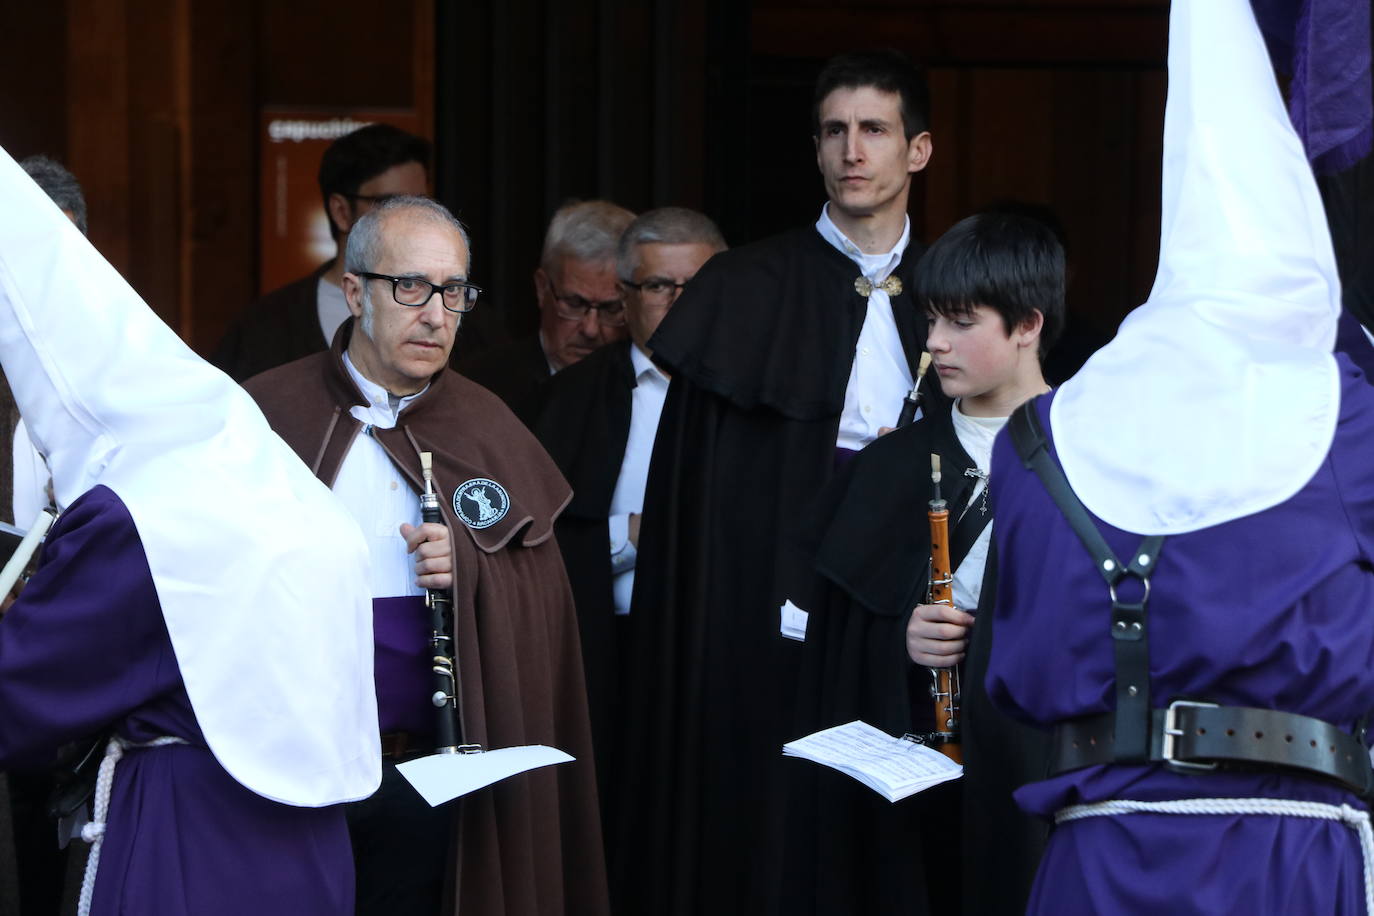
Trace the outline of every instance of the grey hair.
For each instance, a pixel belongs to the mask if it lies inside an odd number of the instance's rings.
[[[467,229],[445,206],[429,198],[414,196],[398,196],[382,201],[367,212],[354,223],[348,235],[344,259],[345,269],[351,273],[372,272],[379,259],[382,245],[382,222],[390,215],[401,211],[453,229],[460,233],[468,252],[469,265],[472,257],[472,247]]]
[[[665,207],[646,212],[634,220],[620,237],[617,250],[617,274],[623,282],[631,281],[639,264],[638,246],[646,244],[702,244],[710,246],[716,253],[728,247],[720,230],[710,218],[700,212],[680,207]]]
[[[82,188],[73,174],[58,162],[44,155],[33,155],[17,163],[29,176],[53,201],[59,208],[72,213],[76,225],[83,235],[88,234],[87,207]]]
[[[589,200],[569,203],[559,208],[551,219],[545,236],[540,265],[547,271],[551,269],[555,258],[565,256],[584,261],[610,261],[616,256],[616,245],[622,233],[635,218],[635,213],[606,200]]]

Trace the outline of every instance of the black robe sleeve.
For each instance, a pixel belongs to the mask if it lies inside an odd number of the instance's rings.
[[[621,692],[620,630],[629,622],[616,619],[612,589],[608,517],[628,438],[635,381],[628,341],[608,345],[549,379],[542,408],[532,430],[575,490],[572,500],[556,521],[555,530],[577,609],[604,822],[608,827],[616,821],[613,809],[619,712]]]
[[[996,541],[991,546],[979,604],[964,665],[962,738],[965,767],[962,798],[963,913],[973,916],[1017,916],[1025,912],[1033,880],[1049,834],[1049,823],[1023,813],[1013,800],[1013,792],[1027,783],[1047,778],[1049,763],[1049,734],[1010,718],[995,708],[983,684],[991,656],[996,592]]]
[[[793,738],[859,719],[894,735],[929,732],[934,725],[927,670],[910,663],[904,636],[912,607],[924,597],[930,545],[927,511],[931,493],[929,454],[940,453],[947,468],[971,465],[953,433],[946,403],[937,396],[921,421],[882,437],[862,452],[821,493],[796,535],[807,566],[794,592],[807,595],[809,618],[798,681]],[[940,786],[894,805],[843,773],[802,761],[788,759],[784,881],[787,911],[817,916],[838,911],[879,915],[947,913],[957,906],[957,884],[937,876],[958,873],[958,784]],[[972,489],[972,479],[949,473],[944,494],[956,519]]]

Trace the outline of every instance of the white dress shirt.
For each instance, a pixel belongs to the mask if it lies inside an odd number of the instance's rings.
[[[333,486],[334,493],[342,500],[359,524],[368,543],[372,569],[372,593],[374,598],[422,595],[424,590],[415,585],[414,557],[406,552],[406,544],[398,530],[402,523],[420,525],[420,497],[414,492],[378,442],[370,436],[370,427],[393,428],[400,411],[423,392],[399,399],[361,375],[345,351],[343,363],[369,404],[350,407],[350,414],[365,425],[347,451]]]
[[[876,286],[887,278],[900,262],[910,238],[910,222],[907,218],[901,236],[892,251],[874,255],[865,254],[829,219],[827,202],[816,225],[817,230],[825,240],[856,263],[859,272],[875,285],[868,299],[866,316],[857,341],[838,431],[837,446],[853,450],[861,449],[877,438],[880,427],[896,425],[903,401],[913,385],[913,378],[895,321],[889,294]]]
[[[960,403],[957,399],[951,413],[955,432],[966,453],[973,459],[980,475],[970,496],[965,514],[981,512],[988,508],[985,497],[994,439],[1008,421],[1008,417],[973,417],[965,415],[960,408]],[[952,586],[954,606],[972,613],[977,609],[994,523],[990,520],[954,573]],[[947,468],[945,473],[965,474],[966,468]]]
[[[611,502],[609,520],[611,557],[615,614],[629,614],[637,553],[635,547],[629,540],[629,514],[642,512],[649,463],[660,417],[670,381],[651,361],[636,344],[631,344],[631,359],[635,374],[636,386],[633,391],[630,428],[620,472]]]
[[[326,344],[331,343],[338,328],[350,315],[345,295],[340,287],[328,281],[322,274],[317,283],[316,297],[317,315]]]

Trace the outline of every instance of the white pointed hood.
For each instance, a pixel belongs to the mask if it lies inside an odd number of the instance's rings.
[[[289,805],[318,806],[364,797],[378,785],[380,752],[372,674],[372,638],[367,549],[355,522],[274,433],[246,393],[190,350],[145,304],[4,151],[0,149],[0,361],[33,439],[50,463],[58,505],[65,506],[95,485],[106,485],[124,501],[138,529],[188,694],[211,751],[234,779],[260,795]]]
[[[1328,227],[1315,180],[1283,104],[1249,0],[1175,0],[1171,10],[1168,99],[1165,118],[1161,247],[1157,279],[1148,301],[1126,318],[1116,337],[1063,386],[1050,409],[1056,448],[1069,481],[1088,509],[1113,526],[1143,534],[1173,534],[1204,528],[1269,508],[1291,497],[1312,477],[1329,450],[1339,411],[1339,377],[1332,350],[1340,306],[1340,290]]]

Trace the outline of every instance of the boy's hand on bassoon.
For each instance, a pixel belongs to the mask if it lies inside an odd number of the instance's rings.
[[[915,607],[907,625],[906,640],[908,654],[912,661],[923,666],[939,668],[953,666],[964,658],[968,640],[968,631],[974,620],[973,616],[961,610],[945,605],[933,605],[923,604]]]

